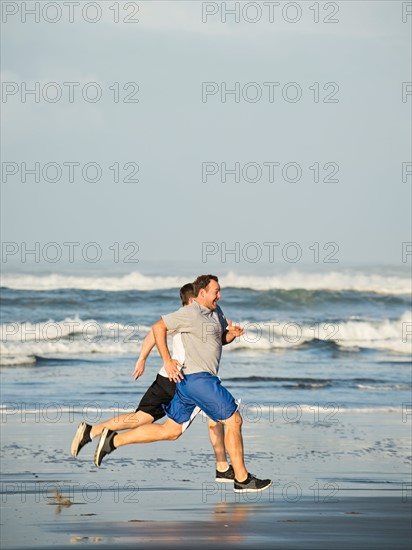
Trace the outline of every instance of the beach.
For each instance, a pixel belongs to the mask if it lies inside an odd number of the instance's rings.
[[[283,548],[287,549],[408,548],[411,540],[411,495],[409,442],[410,417],[402,418],[402,411],[374,414],[340,413],[334,423],[316,422],[310,410],[297,422],[286,421],[281,414],[276,418],[263,414],[258,422],[244,422],[246,462],[251,472],[273,479],[272,488],[257,494],[234,494],[232,484],[219,484],[214,481],[214,462],[205,422],[199,418],[178,441],[124,447],[107,458],[99,469],[93,465],[94,442],[85,447],[76,459],[69,455],[70,442],[81,416],[49,408],[42,410],[3,410],[2,437],[2,549],[68,547],[94,544],[97,548],[222,548]]]
[[[412,489],[410,436],[412,419],[410,367],[410,282],[405,273],[377,273],[284,274],[276,277],[223,275],[221,306],[227,317],[245,328],[245,335],[224,348],[219,375],[227,389],[241,401],[246,466],[252,474],[273,480],[273,485],[261,494],[234,494],[232,485],[215,483],[215,461],[204,417],[198,417],[186,433],[176,441],[122,447],[104,459],[99,469],[92,462],[97,440],[86,446],[76,459],[70,455],[70,445],[79,422],[96,423],[135,408],[162,365],[158,352],[151,352],[144,375],[134,382],[132,373],[143,339],[160,315],[179,308],[178,287],[191,279],[186,275],[148,277],[138,273],[107,278],[56,276],[8,276],[3,279],[2,298],[1,383],[2,549],[71,547],[75,544],[109,548],[206,548],[235,547],[295,549],[409,548]]]
[[[411,186],[412,180],[410,107],[412,103],[411,42],[412,1],[401,0],[269,2],[154,0],[84,2],[15,0],[1,2],[2,60],[0,406],[1,419],[0,478],[0,550],[69,550],[73,545],[118,550],[236,550],[403,550],[412,548],[412,291]],[[215,372],[233,398],[226,401],[224,420],[240,405],[245,462],[248,477],[235,450],[232,456],[239,483],[273,483],[264,492],[237,494],[232,483],[216,483],[216,464],[225,465],[221,444],[213,451],[205,417],[200,415],[178,440],[121,446],[104,456],[100,468],[93,463],[98,438],[77,452],[72,441],[81,421],[93,425],[137,409],[162,368],[173,370],[161,342],[163,362],[155,345],[142,371],[142,344],[161,317],[181,334],[183,370]],[[200,329],[200,319],[172,326],[182,305],[180,289],[203,274],[217,276],[205,306],[222,308]],[[118,438],[105,431],[96,461],[115,444],[133,441],[133,434]],[[209,393],[201,388],[195,400],[211,414]],[[229,430],[229,448],[240,448],[237,428]],[[167,336],[172,355],[173,334]]]

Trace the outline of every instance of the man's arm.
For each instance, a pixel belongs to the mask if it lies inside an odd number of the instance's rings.
[[[132,375],[136,381],[144,372],[145,368],[145,363],[155,344],[154,334],[151,328],[149,332],[143,342],[140,354],[135,364],[135,368]]]
[[[152,329],[151,329],[145,338],[143,342],[140,354],[135,364],[135,368],[132,374],[134,381],[141,376],[144,372],[145,366],[145,362],[150,353],[155,345],[155,341]]]
[[[228,326],[227,331],[223,333],[222,338],[222,345],[226,345],[232,342],[235,338],[239,337],[244,334],[244,330],[239,326],[237,325],[233,325],[231,320],[228,320]]]
[[[172,381],[179,382],[183,379],[183,375],[176,366],[184,367],[175,359],[172,359],[167,344],[167,328],[162,318],[160,320],[155,323],[152,328],[155,341],[157,347],[160,355],[161,355],[164,365],[166,371],[170,380]]]

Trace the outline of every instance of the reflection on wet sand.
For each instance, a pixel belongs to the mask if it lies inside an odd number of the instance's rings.
[[[203,521],[175,521],[171,522],[165,521],[146,521],[138,519],[133,519],[121,524],[98,524],[101,532],[96,536],[96,525],[94,525],[94,535],[89,537],[78,533],[72,533],[69,538],[70,543],[75,544],[86,542],[112,543],[135,544],[156,544],[177,546],[194,541],[199,545],[217,544],[225,544],[242,543],[247,539],[245,525],[249,516],[257,512],[257,506],[219,502],[209,510],[208,518]]]

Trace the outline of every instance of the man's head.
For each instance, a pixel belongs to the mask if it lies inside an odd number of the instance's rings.
[[[217,301],[221,298],[220,291],[220,287],[217,276],[212,275],[202,275],[198,277],[193,283],[194,292],[196,300],[199,304],[204,306],[211,310],[215,310],[217,306]]]
[[[192,283],[188,283],[181,287],[180,292],[180,296],[182,303],[183,307],[191,304],[192,303],[195,296],[193,284]]]

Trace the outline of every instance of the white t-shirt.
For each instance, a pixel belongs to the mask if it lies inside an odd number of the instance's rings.
[[[184,365],[185,357],[185,352],[182,341],[181,333],[174,333],[172,341],[172,358],[178,360],[180,364]],[[166,371],[164,365],[160,370],[158,374],[167,378],[169,377]]]

